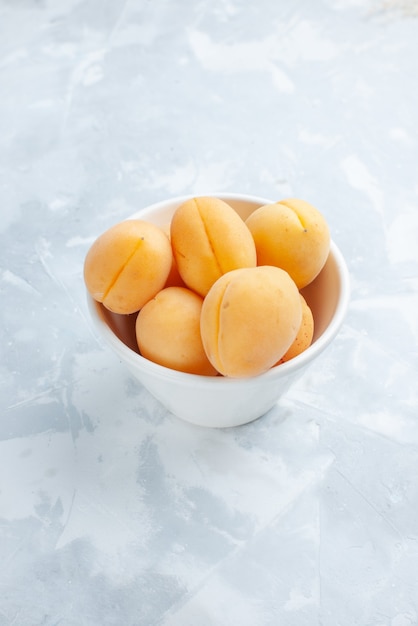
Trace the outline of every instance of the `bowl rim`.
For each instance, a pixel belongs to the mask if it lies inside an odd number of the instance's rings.
[[[143,370],[145,374],[163,379],[203,386],[228,386],[241,384],[245,381],[248,385],[253,381],[280,379],[287,376],[309,364],[313,359],[321,354],[338,333],[344,321],[349,304],[350,294],[350,281],[348,268],[344,257],[335,241],[330,239],[330,253],[336,265],[340,283],[340,295],[334,313],[330,322],[323,332],[305,351],[284,363],[274,366],[265,372],[256,376],[245,378],[236,378],[220,376],[206,376],[174,370],[150,361],[133,350],[120,339],[116,335],[109,327],[100,311],[102,305],[94,300],[86,290],[88,308],[95,327],[102,339],[128,364],[137,369]],[[206,195],[219,198],[225,201],[230,200],[264,204],[276,202],[270,199],[252,195],[222,192],[208,194],[189,194],[170,198],[152,204],[140,209],[121,221],[136,219],[172,204],[181,203],[188,199]]]

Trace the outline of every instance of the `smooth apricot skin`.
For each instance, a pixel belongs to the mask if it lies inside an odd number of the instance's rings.
[[[257,252],[257,265],[274,265],[287,271],[300,289],[312,282],[322,269],[328,257],[330,245],[330,234],[328,225],[323,215],[309,203],[299,199],[291,198],[276,203],[265,205],[257,209],[246,219],[246,223],[253,236]]]
[[[234,269],[248,267],[255,267],[257,262],[255,244],[250,232],[244,221],[230,205],[220,199],[209,197],[197,197],[188,200],[179,206],[174,213],[171,223],[171,240],[173,252],[179,272],[186,285],[204,297],[217,279],[225,273]]]
[[[314,320],[312,312],[304,297],[300,294],[302,309],[302,321],[296,337],[294,341],[288,350],[280,360],[279,363],[283,363],[292,359],[306,350],[311,345],[314,332]]]
[[[207,355],[213,366],[224,376],[239,378],[259,375],[271,368],[286,352],[294,340],[302,320],[302,308],[298,290],[294,282],[286,272],[277,267],[262,266],[254,268],[247,268],[234,270],[225,274],[215,282],[203,302],[200,327],[203,344]]]
[[[172,265],[172,251],[168,237],[159,227],[142,220],[127,220],[117,224],[110,228],[97,238],[88,251],[84,263],[84,280],[88,291],[92,297],[114,313],[129,314],[136,312],[159,291],[164,287]]]
[[[141,309],[137,316],[135,328],[139,351],[143,357],[168,368],[187,373],[208,376],[215,376],[219,374],[209,361],[204,350],[200,333],[200,317],[203,300],[199,295],[184,287],[167,287],[161,291]]]

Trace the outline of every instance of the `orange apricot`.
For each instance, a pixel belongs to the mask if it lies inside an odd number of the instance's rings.
[[[302,200],[292,198],[258,208],[246,219],[246,223],[253,236],[257,252],[257,265],[274,265],[287,271],[300,289],[310,283],[319,273],[323,267],[328,257],[330,244],[330,235],[327,223],[323,215],[312,205]]]
[[[92,297],[113,312],[123,314],[135,313],[163,287],[169,274],[172,263],[172,252],[169,240],[165,233],[157,226],[142,220],[127,220],[117,224],[110,228],[97,238],[88,251],[84,263],[84,280],[88,291]]]
[[[280,360],[279,362],[283,363],[290,360],[304,351],[311,345],[314,331],[314,321],[312,312],[304,297],[300,293],[300,297],[302,306],[302,321],[294,342],[292,343],[290,347]]]
[[[198,294],[184,287],[167,287],[162,290],[142,308],[137,317],[135,329],[138,347],[142,356],[156,363],[175,370],[193,374],[213,376],[218,373],[209,361],[204,350],[200,333],[200,318],[203,299]]]
[[[232,270],[220,277],[212,286],[205,298],[202,307],[200,328],[204,348],[211,363],[224,376],[241,378],[258,375],[270,369],[286,352],[294,340],[301,323],[302,316],[301,303],[298,290],[294,282],[285,270],[270,266]]]
[[[186,285],[204,297],[213,284],[220,276],[233,269],[256,266],[256,251],[254,241],[249,230],[244,221],[230,205],[220,199],[209,197],[196,197],[186,201],[179,206],[174,213],[171,223],[171,240],[173,252],[179,272]]]

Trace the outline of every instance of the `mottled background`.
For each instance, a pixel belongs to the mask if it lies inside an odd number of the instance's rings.
[[[0,0],[0,626],[410,626],[418,623],[418,103],[418,1],[328,0],[257,0],[177,0]],[[82,279],[83,258],[90,244],[104,229],[150,203],[175,195],[219,191],[248,193],[276,199],[298,195],[321,209],[350,268],[352,296],[346,323],[334,344],[266,417],[244,427],[222,431],[196,428],[169,415],[130,375],[96,337],[89,322]]]

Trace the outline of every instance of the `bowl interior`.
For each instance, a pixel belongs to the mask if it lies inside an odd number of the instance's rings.
[[[337,250],[332,242],[329,257],[324,267],[316,279],[301,291],[312,311],[314,319],[314,331],[313,344],[321,337],[329,325],[335,313],[340,300],[341,290],[341,269]],[[136,314],[128,315],[121,315],[113,313],[100,304],[96,307],[100,316],[120,340],[133,351],[139,353],[135,336],[135,326]],[[161,226],[167,226],[177,206],[187,198],[184,197],[153,205],[132,215],[130,219],[135,218],[145,219]],[[242,195],[212,194],[228,202],[244,220],[258,207],[273,201],[262,198],[250,198]]]
[[[329,325],[336,311],[339,301],[341,279],[337,263],[335,256],[331,253],[324,267],[315,280],[301,291],[312,311],[314,319],[314,330],[313,343],[315,343],[323,334]],[[97,309],[100,316],[110,328],[115,335],[128,347],[139,354],[135,333],[135,329],[136,313],[129,315],[123,315],[112,312],[105,308],[101,303],[97,303]]]

